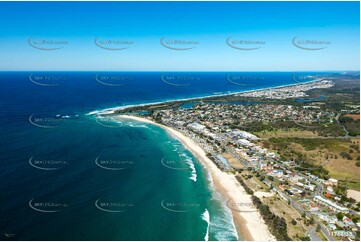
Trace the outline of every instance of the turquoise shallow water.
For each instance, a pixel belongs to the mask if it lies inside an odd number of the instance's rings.
[[[180,143],[158,127],[133,121],[118,123],[114,120],[98,119],[88,113],[110,107],[210,95],[268,87],[293,83],[293,73],[232,73],[178,73],[169,74],[157,73],[133,73],[53,72],[49,73],[1,72],[0,77],[0,232],[0,240],[207,240],[233,240],[237,239],[230,212],[214,189],[204,168]],[[167,82],[187,82],[188,86],[181,87],[167,84],[160,77],[166,78]],[[101,84],[95,77],[108,84],[120,84],[114,82],[125,81],[124,85],[117,87]],[[235,82],[248,82],[258,80],[254,85],[236,85]]]
[[[16,144],[9,145],[9,152],[2,150],[5,156],[2,162],[1,187],[2,193],[1,232],[15,235],[10,239],[21,240],[202,240],[237,239],[230,214],[225,209],[224,204],[214,192],[204,170],[194,157],[180,143],[158,127],[133,121],[127,121],[121,124],[108,120],[95,120],[93,116],[85,116],[74,119],[68,119],[55,128],[48,129],[35,126],[29,123],[22,129],[16,128],[17,136]]]

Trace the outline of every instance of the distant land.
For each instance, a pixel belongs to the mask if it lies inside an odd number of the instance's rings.
[[[359,73],[353,72],[340,75],[320,75],[312,76],[312,81],[293,85],[219,96],[134,106],[107,111],[100,115],[111,116],[120,114],[119,118],[131,118],[132,114],[145,122],[149,119],[182,134],[201,146],[207,156],[219,169],[228,174],[233,174],[248,194],[276,240],[303,240],[307,238],[314,240],[332,240],[347,237],[354,239],[359,239],[360,183],[360,172],[359,168],[360,156],[359,144],[360,126],[360,90]],[[335,230],[328,222],[334,218],[336,223]],[[283,230],[274,227],[276,223],[284,226]],[[276,215],[275,219],[269,219],[270,214]],[[220,179],[217,175],[213,175],[214,180]],[[277,223],[277,215],[282,219]],[[269,210],[264,210],[265,206],[269,206]],[[341,230],[345,232],[333,232]]]

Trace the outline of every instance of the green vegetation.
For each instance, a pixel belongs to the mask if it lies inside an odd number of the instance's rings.
[[[244,188],[247,194],[252,195],[253,195],[253,190],[248,187],[241,178],[241,177],[238,176],[236,177],[238,181]]]
[[[312,137],[308,138],[286,137],[277,137],[277,133],[275,133],[274,137],[261,141],[263,147],[277,151],[279,154],[282,160],[290,161],[293,160],[297,164],[294,170],[305,171],[324,179],[328,179],[331,177],[339,180],[339,186],[344,188],[341,194],[346,194],[347,188],[358,190],[360,182],[359,179],[360,174],[358,169],[359,163],[359,140],[354,138],[347,139],[345,138],[318,138]]]
[[[287,225],[285,219],[277,216],[273,213],[272,213],[267,205],[263,204],[261,200],[257,197],[252,195],[252,199],[253,203],[260,212],[260,213],[262,217],[265,221],[269,228],[271,233],[275,236],[277,240],[286,241],[290,241],[291,239],[287,234]]]
[[[287,225],[285,219],[277,216],[273,213],[272,213],[267,205],[263,204],[261,200],[257,197],[253,195],[253,190],[248,187],[241,178],[242,177],[237,176],[237,179],[239,182],[244,188],[247,194],[252,195],[252,201],[260,213],[262,217],[265,221],[269,228],[271,233],[275,236],[277,240],[286,241],[290,241],[291,239],[287,234]]]
[[[356,119],[356,120],[351,117],[347,116],[343,116],[339,118],[340,123],[345,127],[348,132],[350,136],[355,136],[360,135],[360,119]]]
[[[345,139],[324,139],[320,138],[316,139],[298,138],[290,137],[292,138],[270,138],[269,141],[274,144],[276,144],[282,148],[287,148],[287,144],[292,143],[297,143],[303,146],[304,149],[309,151],[310,150],[314,150],[318,148],[321,149],[331,149],[338,148],[339,142],[342,142],[349,143],[349,140]]]

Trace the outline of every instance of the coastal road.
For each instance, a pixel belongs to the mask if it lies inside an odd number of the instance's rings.
[[[326,238],[328,241],[335,241],[335,240],[331,234],[330,234],[328,229],[327,229],[325,225],[319,222],[316,223],[320,225],[320,228],[323,234]]]
[[[314,226],[312,226],[307,232],[308,235],[312,242],[313,241],[322,241],[322,239],[321,238],[317,236],[316,231],[316,227]]]
[[[298,202],[298,201],[287,195],[285,195],[289,200],[291,206],[302,215],[303,214],[305,214],[308,219],[311,219],[313,216],[310,212],[302,208],[302,207]],[[329,233],[329,231],[324,224],[323,224],[316,219],[313,220],[315,220],[315,224],[317,227],[318,223],[322,232],[326,238],[326,239],[330,241],[334,241],[334,240],[333,236]],[[311,239],[314,240],[321,240],[315,238],[318,237],[314,231],[310,230],[309,229],[308,234],[309,234]],[[275,187],[274,188],[278,193],[285,194],[279,188]],[[313,237],[314,239],[311,238]]]

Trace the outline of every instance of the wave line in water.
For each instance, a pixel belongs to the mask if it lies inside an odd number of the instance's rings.
[[[205,210],[202,214],[201,216],[203,220],[207,222],[207,227],[206,234],[204,239],[206,240],[204,241],[208,241],[209,239],[209,235],[210,219],[210,215],[208,210],[206,208]]]

